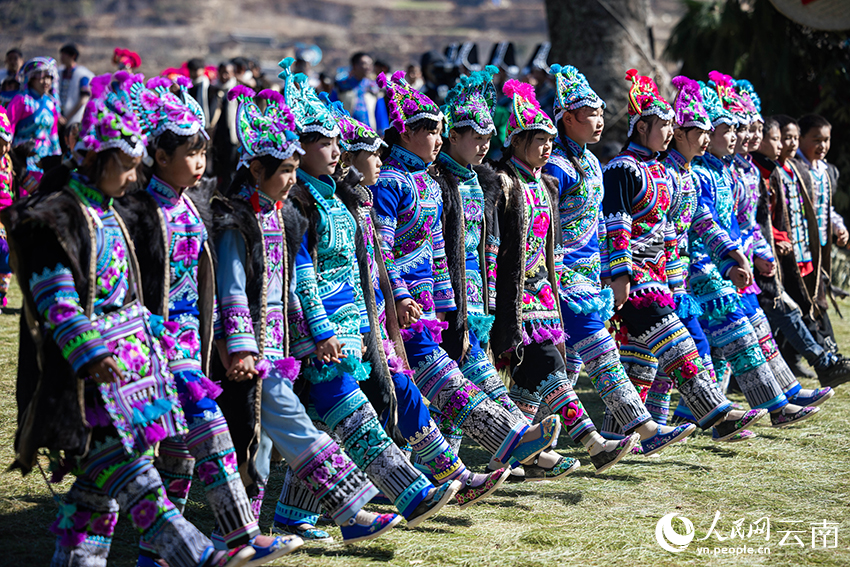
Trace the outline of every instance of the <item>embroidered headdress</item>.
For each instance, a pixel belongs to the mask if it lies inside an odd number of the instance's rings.
[[[0,106],[0,139],[5,141],[11,143],[13,138],[13,130],[10,122],[7,115],[6,110],[1,104]]]
[[[700,91],[703,101],[703,105],[707,113],[713,127],[715,128],[721,124],[727,124],[735,128],[738,122],[732,113],[725,109],[715,87],[704,83],[701,81],[698,83],[700,87]]]
[[[511,112],[506,129],[505,147],[509,146],[514,135],[527,130],[541,130],[553,135],[557,135],[557,129],[551,119],[541,108],[532,85],[512,79],[505,82],[502,90],[505,95],[512,98]]]
[[[336,120],[325,105],[319,99],[315,90],[309,85],[307,76],[301,73],[294,74],[291,67],[295,60],[291,56],[282,60],[279,65],[282,69],[278,76],[284,81],[283,96],[294,117],[298,135],[316,131],[326,137],[332,138],[340,135],[340,130]]]
[[[550,68],[550,74],[554,76],[556,85],[556,99],[554,105],[555,121],[560,120],[564,113],[569,110],[574,110],[586,106],[594,109],[605,108],[606,104],[590,86],[585,76],[576,67],[569,65],[563,66],[554,63]]]
[[[684,76],[677,76],[672,79],[672,83],[678,90],[673,106],[675,113],[674,126],[683,128],[694,127],[709,131],[713,129],[712,123],[702,102],[699,83]]]
[[[629,69],[626,74],[626,81],[632,81],[628,96],[628,111],[630,116],[627,136],[631,136],[635,125],[643,116],[655,115],[664,120],[671,120],[675,117],[673,110],[669,103],[660,95],[657,85],[651,77],[638,75],[636,69]]]
[[[123,48],[115,48],[113,56],[113,62],[117,65],[128,68],[132,70],[139,68],[141,66],[142,62],[141,58],[139,54],[130,50]]]
[[[181,136],[192,136],[200,131],[207,140],[209,136],[204,129],[205,121],[203,111],[198,103],[188,92],[187,87],[192,85],[188,77],[177,76],[174,81],[164,77],[155,77],[149,80],[146,86],[139,82],[133,84],[129,90],[131,107],[137,114],[146,134],[154,140],[167,130]]]
[[[98,152],[116,148],[132,157],[140,157],[146,154],[146,139],[136,115],[131,108],[129,91],[144,78],[140,75],[133,75],[125,71],[94,77],[91,82],[91,98],[86,107],[80,126],[80,138],[76,149]]]
[[[443,114],[438,106],[428,97],[412,88],[404,78],[405,73],[402,69],[395,72],[388,81],[384,73],[379,74],[376,80],[379,86],[387,90],[387,96],[386,100],[392,126],[400,132],[404,132],[407,125],[411,124],[423,119],[428,119],[439,123],[443,121]]]
[[[296,153],[303,154],[296,131],[296,123],[294,115],[286,104],[282,95],[274,90],[266,89],[255,95],[254,91],[243,85],[237,85],[228,92],[228,100],[238,102],[236,117],[237,135],[240,145],[239,149],[240,157],[238,167],[248,167],[252,159],[267,155],[283,160],[287,159]],[[265,110],[261,110],[255,101],[255,98],[265,102]]]
[[[35,73],[42,72],[47,72],[52,76],[53,80],[52,90],[54,94],[58,94],[59,84],[59,79],[56,61],[51,57],[36,57],[27,61],[18,72],[16,79],[24,89]]]
[[[450,129],[471,126],[478,134],[485,135],[495,132],[493,117],[497,100],[497,93],[491,78],[498,73],[498,67],[487,65],[485,69],[459,78],[458,84],[451,89],[446,97],[443,109],[445,116],[445,127],[442,135],[447,137]]]
[[[386,144],[378,134],[367,125],[353,118],[339,101],[332,102],[326,93],[319,93],[319,97],[329,110],[336,120],[341,130],[340,145],[343,151],[355,152],[362,150],[373,153]]]
[[[741,79],[735,81],[735,89],[744,102],[746,107],[748,101],[751,106],[752,104],[753,119],[763,123],[764,120],[761,114],[761,101],[751,82],[747,80]]]
[[[745,107],[734,88],[734,80],[731,76],[715,71],[709,72],[709,85],[714,86],[724,108],[732,114],[737,122],[737,126],[743,126],[749,124],[751,118],[751,114]]]

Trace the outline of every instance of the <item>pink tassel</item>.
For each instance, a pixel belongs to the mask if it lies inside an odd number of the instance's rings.
[[[146,441],[150,446],[166,438],[166,431],[158,422],[153,422],[146,426],[144,432]]]
[[[188,77],[181,75],[177,75],[174,82],[182,87],[187,88],[191,88],[193,85],[192,81]]]
[[[280,105],[285,105],[284,97],[278,92],[274,90],[270,89],[265,89],[256,94],[256,98],[270,101],[275,102]]]
[[[732,77],[715,70],[709,72],[708,76],[710,80],[714,81],[716,85],[732,88]]]
[[[509,97],[518,95],[533,105],[536,109],[540,109],[540,105],[536,98],[535,94],[534,87],[528,83],[524,83],[514,79],[509,79],[504,85],[502,89],[504,94]]]
[[[188,399],[192,402],[196,403],[205,397],[206,397],[206,391],[199,382],[186,382],[186,387],[188,391]]]
[[[267,359],[262,359],[254,365],[258,373],[258,378],[262,380],[266,379],[271,368],[271,364]]]
[[[165,77],[154,77],[147,81],[146,88],[153,90],[159,87],[170,88],[172,84],[171,80]]]
[[[381,89],[386,88],[387,82],[387,81],[385,73],[381,72],[376,78],[376,82]]]
[[[702,98],[699,86],[697,82],[685,76],[680,75],[672,79],[672,84],[678,89],[688,94],[702,102]]]
[[[293,383],[297,380],[301,367],[301,362],[295,358],[289,357],[274,362],[276,366],[281,373],[282,377]]]
[[[100,98],[112,79],[111,74],[105,74],[94,77],[90,82],[90,87],[92,99],[93,101]]]
[[[211,399],[216,399],[223,391],[221,387],[215,382],[204,376],[203,376],[200,381],[207,393],[207,397]]]
[[[172,333],[170,334],[175,334],[177,333],[179,329],[179,325],[177,322],[173,321],[167,321],[163,323],[163,325],[167,332]]]
[[[392,81],[396,83],[401,83],[404,79],[406,71],[402,70],[398,70],[392,74]]]
[[[228,100],[232,101],[239,96],[245,96],[253,99],[255,95],[254,91],[248,87],[244,85],[235,85],[228,93]]]

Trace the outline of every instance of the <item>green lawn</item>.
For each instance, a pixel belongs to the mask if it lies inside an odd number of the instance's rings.
[[[850,566],[850,469],[850,386],[845,386],[824,406],[820,416],[789,430],[775,430],[761,424],[754,428],[760,437],[748,443],[717,445],[702,434],[653,458],[630,457],[601,478],[594,475],[585,453],[562,436],[561,452],[588,461],[578,472],[560,482],[510,485],[487,502],[463,512],[451,507],[417,531],[398,529],[375,542],[349,548],[341,545],[305,546],[301,552],[278,561],[273,565],[306,566],[368,565],[380,562],[401,566],[493,566],[553,567],[557,565],[642,566],[683,565],[815,565]],[[4,543],[0,565],[48,565],[55,541],[47,529],[56,511],[49,492],[37,471],[24,479],[17,471],[0,476],[0,532]],[[4,315],[0,319],[0,453],[5,464],[11,462],[16,410],[14,397],[18,315]],[[684,553],[669,553],[656,544],[655,529],[660,517],[675,512],[692,520],[697,536]],[[136,538],[124,519],[118,525],[110,565],[133,566]],[[837,524],[837,549],[812,549],[812,524],[824,521]],[[743,547],[769,546],[770,555],[710,556],[697,553],[697,546]],[[197,482],[186,516],[207,532],[213,525]],[[602,403],[584,377],[577,388],[593,416],[600,416]],[[466,463],[480,470],[487,460],[483,451],[467,445],[461,453]],[[840,343],[850,353],[850,325],[835,316]],[[749,534],[750,524],[766,516],[770,523],[770,536]],[[737,524],[739,536],[720,542],[713,533],[704,541],[717,511],[721,512],[715,531],[727,539]],[[267,501],[262,520],[265,527],[270,525],[274,502]],[[268,499],[273,500],[279,489],[280,475],[273,475]],[[17,292],[9,304],[20,305]],[[844,312],[850,312],[850,302],[843,302]],[[682,523],[673,524],[682,533]],[[339,531],[331,529],[339,542]]]

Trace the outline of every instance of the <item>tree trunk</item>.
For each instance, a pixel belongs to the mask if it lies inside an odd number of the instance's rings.
[[[552,46],[549,62],[574,65],[586,75],[591,86],[607,103],[604,144],[619,146],[625,139],[628,123],[627,96],[630,83],[625,80],[626,70],[636,68],[640,74],[654,77],[663,95],[669,90],[669,76],[654,57],[650,30],[648,24],[650,9],[648,0],[546,0],[547,16]],[[600,148],[601,153],[611,152]]]

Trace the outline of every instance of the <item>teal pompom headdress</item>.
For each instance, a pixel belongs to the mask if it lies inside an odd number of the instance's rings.
[[[491,79],[499,71],[497,67],[488,64],[484,70],[475,72],[469,75],[460,77],[457,85],[450,90],[446,98],[443,110],[445,117],[445,128],[442,136],[447,137],[450,129],[471,126],[478,134],[485,135],[494,133],[496,129],[493,119],[497,98],[497,93]]]
[[[564,112],[587,106],[594,109],[605,108],[606,104],[590,86],[585,76],[575,67],[570,65],[564,66],[556,64],[550,66],[550,74],[555,78],[556,88],[556,98],[554,106],[555,121],[560,120]]]
[[[326,93],[318,93],[319,97],[336,120],[341,130],[340,147],[345,151],[353,152],[362,151],[373,153],[386,144],[378,134],[367,125],[353,118],[339,101],[332,102]]]
[[[296,128],[299,135],[312,132],[317,132],[329,138],[340,136],[340,129],[335,118],[319,98],[315,90],[309,85],[307,76],[301,73],[293,74],[291,67],[295,60],[291,57],[287,57],[278,64],[282,69],[278,76],[284,81],[283,97],[294,115]]]
[[[703,105],[707,113],[713,127],[715,128],[721,124],[727,124],[735,128],[737,125],[737,121],[734,115],[726,109],[724,107],[715,87],[699,80],[700,91],[703,101]]]
[[[751,105],[751,110],[753,113],[752,120],[760,122],[765,122],[761,114],[761,100],[759,96],[756,92],[751,82],[747,80],[741,79],[735,81],[735,89],[744,102],[745,106]]]

